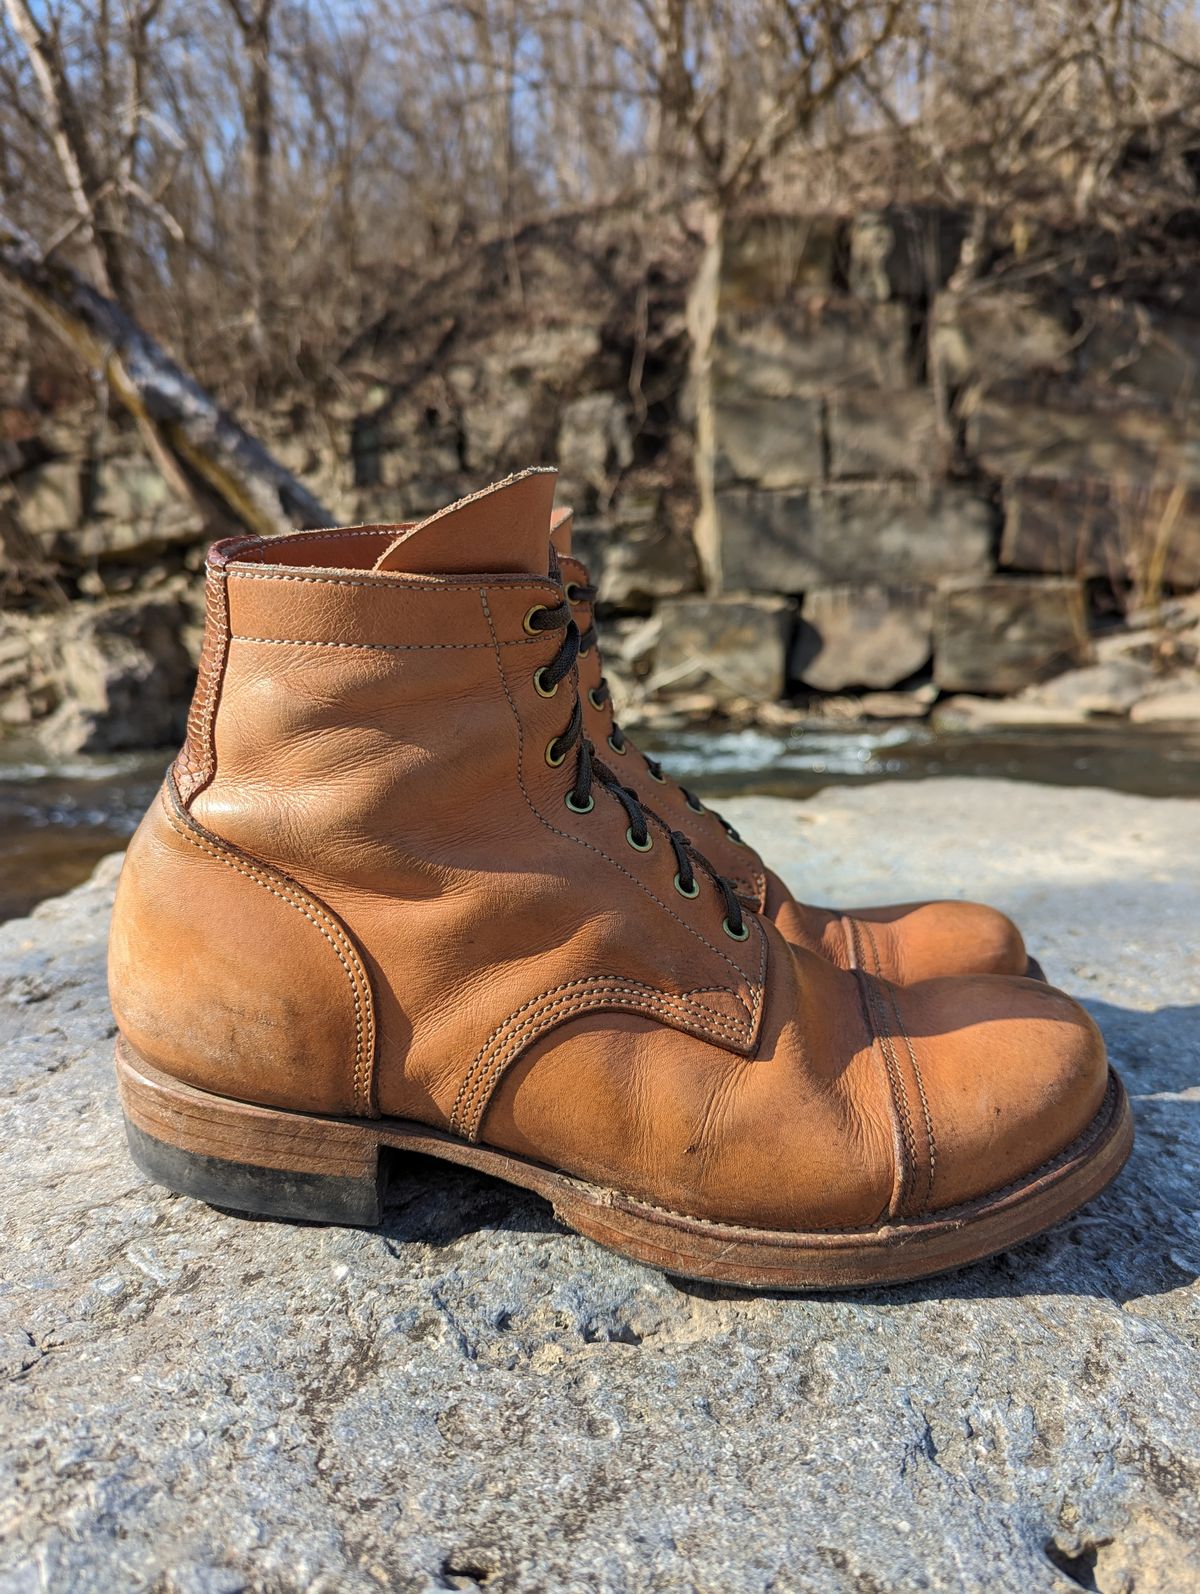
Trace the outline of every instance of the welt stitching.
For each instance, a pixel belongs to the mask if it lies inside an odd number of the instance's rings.
[[[531,1015],[506,1038],[505,1046],[486,1073],[478,1076],[471,1093],[472,1100],[464,1103],[463,1115],[468,1137],[473,1139],[477,1137],[484,1113],[496,1084],[508,1068],[537,1035],[547,1032],[563,1019],[607,1007],[609,997],[626,994],[632,999],[632,1010],[646,1012],[655,1017],[660,1017],[659,1005],[650,993],[643,994],[635,990],[627,993],[618,988],[610,993],[602,989],[551,1002]],[[684,1007],[682,1016],[688,1016],[688,1009]],[[731,1039],[741,1038],[734,1034]]]
[[[461,1104],[467,1105],[463,1098],[475,1092],[468,1089],[477,1070],[486,1063],[487,1055],[493,1046],[511,1026],[532,1008],[541,1007],[555,999],[573,1000],[566,994],[573,991],[595,995],[601,989],[618,994],[650,994],[665,1004],[690,1005],[712,1016],[716,1022],[737,1030],[742,1027],[738,1021],[703,1004],[691,1002],[691,996],[719,991],[728,994],[726,987],[707,987],[678,997],[658,990],[644,983],[607,975],[597,975],[578,978],[548,989],[530,998],[497,1025],[485,1040],[463,1079],[451,1110],[451,1120],[455,1117]]]
[[[732,969],[741,981],[749,977],[735,962],[683,919],[625,866],[598,847],[553,825],[539,810],[533,801],[524,778],[524,735],[522,721],[505,676],[499,642],[488,603],[486,588],[478,588],[492,636],[501,685],[517,724],[519,750],[518,781],[528,807],[538,821],[553,834],[590,850],[616,868],[651,900]],[[757,932],[762,937],[761,926],[755,925]],[[731,992],[735,999],[742,1000],[735,992]],[[577,668],[571,673],[577,678]],[[756,992],[755,1008],[759,1004]]]
[[[603,1009],[614,998],[631,998],[640,1010],[671,1018],[704,1016],[697,1020],[732,1042],[742,1041],[748,1025],[684,996],[672,996],[640,982],[611,981],[600,975],[592,980],[570,982],[522,1005],[490,1035],[466,1073],[452,1108],[451,1120],[471,1109],[473,1100],[508,1064],[523,1047],[525,1032],[535,1030],[544,1019],[559,1013]],[[489,1053],[501,1038],[507,1050],[485,1075]],[[521,1041],[513,1052],[513,1043]]]
[[[230,633],[229,640],[257,644],[299,646],[399,652],[414,651],[492,649],[492,641],[463,644],[389,644],[373,642],[350,642],[334,640],[261,637]],[[537,637],[523,637],[503,641],[498,644],[503,647],[536,645],[543,638]]]
[[[306,905],[276,888],[271,879],[246,866],[232,855],[209,844],[180,823],[164,801],[164,809],[169,824],[181,838],[260,886],[294,909],[313,924],[332,947],[346,974],[350,986],[355,1018],[355,1061],[353,1077],[354,1098],[359,1110],[365,1114],[369,1107],[364,1085],[366,1069],[366,1047],[369,1039],[373,1051],[374,1028],[373,1015],[368,1007],[365,1024],[356,972],[366,985],[366,975],[351,948],[349,962],[339,943],[326,924],[336,932],[340,929],[309,899]],[[316,908],[317,917],[307,909]]]

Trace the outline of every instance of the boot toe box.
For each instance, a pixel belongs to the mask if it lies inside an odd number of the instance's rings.
[[[939,901],[917,904],[889,922],[872,924],[874,939],[880,950],[882,976],[907,984],[948,976],[985,975],[1024,976],[1029,960],[1021,932],[1005,914],[986,905],[968,901]]]
[[[1026,1178],[1054,1160],[1086,1131],[1102,1108],[1108,1086],[1109,1071],[1103,1038],[1089,1015],[1070,997],[1036,980],[983,977],[966,981],[934,981],[914,991],[913,1030],[926,1032],[914,1037],[935,1144],[929,1208],[937,1211],[988,1196]]]

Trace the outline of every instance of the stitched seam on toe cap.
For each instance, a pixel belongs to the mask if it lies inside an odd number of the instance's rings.
[[[800,1231],[817,1235],[854,1235],[878,1232],[882,1228],[902,1229],[907,1227],[919,1230],[925,1226],[971,1217],[983,1202],[994,1202],[1037,1181],[1069,1161],[1095,1136],[1099,1120],[1105,1116],[1116,1096],[1116,1079],[1111,1072],[1105,1095],[1093,1119],[1071,1143],[1037,1167],[1014,1179],[1004,1186],[959,1204],[914,1218],[884,1225],[873,1223]],[[757,1235],[763,1232],[784,1233],[789,1231],[763,1230],[747,1225],[730,1224],[714,1219],[700,1219],[693,1213],[687,1213],[634,1196],[622,1194],[624,1199],[635,1205],[690,1222],[699,1222],[732,1235]]]
[[[857,967],[853,971],[859,985],[863,1010],[869,1034],[883,1061],[892,1103],[894,1121],[899,1130],[892,1194],[888,1209],[891,1218],[900,1215],[904,1210],[917,1159],[914,1134],[906,1091],[897,1058],[886,1030],[875,978],[863,965],[865,951],[857,921],[848,919],[855,937]]]
[[[924,1201],[925,1206],[931,1201],[936,1173],[937,1151],[931,1113],[916,1049],[904,1021],[893,984],[885,982],[888,999],[898,1027],[903,1037],[919,1096],[927,1142],[927,1186]],[[875,930],[870,921],[862,921],[862,927],[871,946],[876,976],[882,980],[882,964]]]

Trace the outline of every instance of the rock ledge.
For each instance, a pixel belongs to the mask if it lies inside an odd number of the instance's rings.
[[[788,1300],[678,1284],[565,1234],[536,1199],[439,1165],[398,1172],[380,1233],[248,1222],[147,1186],[126,1158],[111,1080],[102,948],[115,868],[0,930],[0,1090],[6,1259],[0,1291],[4,1513],[0,1586],[7,1591],[365,1594],[377,1590],[797,1591],[1176,1591],[1200,1585],[1200,1218],[1200,967],[1195,956],[1200,876],[1200,804],[988,782],[947,781],[828,791],[807,804],[754,799],[727,806],[731,819],[764,842],[801,893],[848,901],[941,891],[990,897],[1019,915],[1052,977],[1086,997],[1132,1090],[1140,1141],[1123,1179],[1072,1223],[983,1267],[896,1292]]]

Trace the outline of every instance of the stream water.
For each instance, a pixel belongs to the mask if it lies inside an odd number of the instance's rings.
[[[720,732],[694,731],[638,740],[692,788],[709,797],[755,794],[803,797],[831,784],[896,779],[985,776],[1085,787],[1104,787],[1152,796],[1200,796],[1200,732],[1112,726],[994,732],[989,734],[941,733],[910,724],[872,729]],[[29,911],[38,901],[80,883],[103,855],[124,845],[162,778],[169,753],[79,758],[55,767],[10,747],[0,759],[0,921]]]

